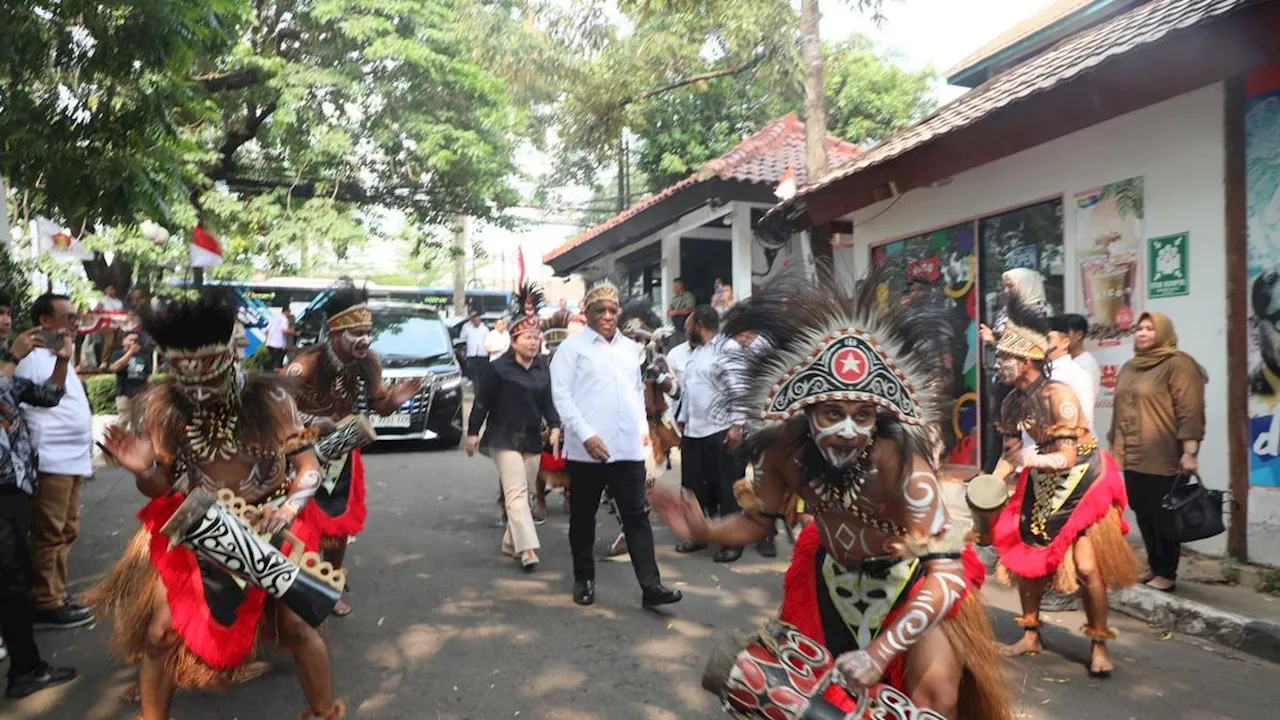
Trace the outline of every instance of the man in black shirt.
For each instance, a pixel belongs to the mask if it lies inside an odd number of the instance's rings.
[[[138,333],[131,333],[125,337],[121,348],[115,351],[110,358],[110,370],[116,374],[116,404],[120,422],[128,428],[132,426],[133,409],[132,405],[133,399],[145,391],[153,371],[153,360],[151,351],[142,342]]]

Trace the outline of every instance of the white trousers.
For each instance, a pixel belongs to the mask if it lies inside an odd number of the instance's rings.
[[[502,551],[516,555],[528,550],[538,550],[540,546],[531,510],[531,498],[536,492],[536,481],[540,458],[540,454],[524,454],[514,450],[493,449],[491,453],[497,469],[502,487],[507,517],[507,526],[502,543]]]

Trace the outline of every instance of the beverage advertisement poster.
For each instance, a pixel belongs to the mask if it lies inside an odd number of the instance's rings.
[[[1122,337],[1130,333],[1143,308],[1142,273],[1144,194],[1143,179],[1139,177],[1120,181],[1079,193],[1075,196],[1076,204],[1076,254],[1079,264],[1084,312],[1090,324],[1092,339],[1105,339]]]
[[[1280,488],[1280,65],[1252,74],[1246,79],[1245,136],[1246,197],[1250,337],[1249,348],[1250,483],[1255,486]]]
[[[978,426],[977,391],[978,383],[976,261],[973,223],[965,223],[929,233],[884,244],[872,249],[872,262],[883,266],[884,281],[879,289],[881,302],[909,304],[923,297],[936,293],[942,298],[955,325],[956,332],[951,351],[944,360],[950,372],[950,393],[953,400],[951,419],[944,427],[944,462],[975,467],[978,462]]]

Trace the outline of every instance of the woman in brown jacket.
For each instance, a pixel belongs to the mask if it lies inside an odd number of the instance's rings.
[[[1123,366],[1117,379],[1112,425],[1108,436],[1115,458],[1124,471],[1129,502],[1135,513],[1147,552],[1150,571],[1144,580],[1149,587],[1168,592],[1175,588],[1181,545],[1177,539],[1162,537],[1158,520],[1161,499],[1171,490],[1176,476],[1198,473],[1198,454],[1205,427],[1204,388],[1208,378],[1204,370],[1190,355],[1179,349],[1173,324],[1167,316],[1157,311],[1141,314],[1134,336],[1135,357]]]

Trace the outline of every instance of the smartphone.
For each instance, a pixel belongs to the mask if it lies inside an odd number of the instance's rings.
[[[60,332],[54,331],[43,331],[38,334],[42,339],[46,348],[52,352],[60,352],[66,337]]]

